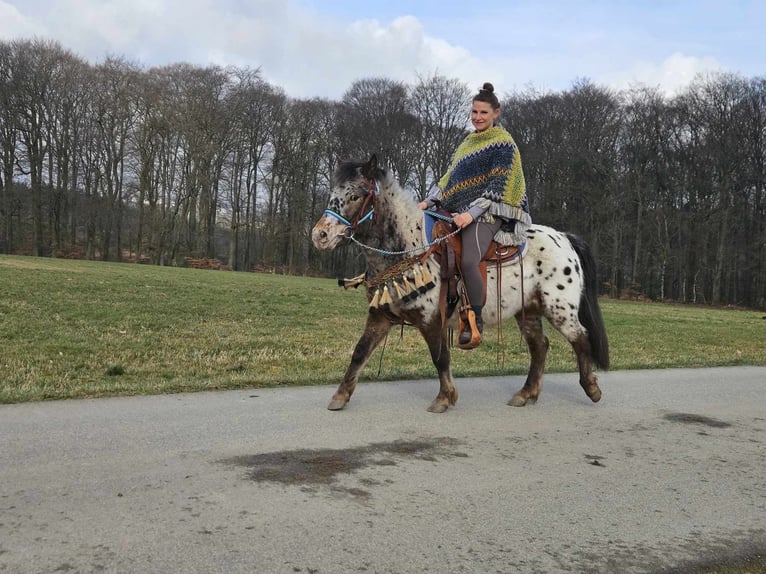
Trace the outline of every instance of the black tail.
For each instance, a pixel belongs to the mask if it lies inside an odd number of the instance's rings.
[[[568,233],[567,237],[579,257],[585,282],[585,288],[582,294],[578,314],[579,320],[587,330],[589,342],[591,347],[591,357],[595,365],[604,370],[609,370],[609,348],[607,336],[598,300],[598,290],[597,267],[590,248],[588,244],[578,236]]]

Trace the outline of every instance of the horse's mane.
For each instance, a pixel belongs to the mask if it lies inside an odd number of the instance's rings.
[[[354,160],[344,160],[338,164],[333,175],[334,183],[338,185],[357,178],[362,175],[362,167],[366,165],[367,162]],[[386,179],[388,174],[385,169],[378,167],[375,174],[375,179]]]

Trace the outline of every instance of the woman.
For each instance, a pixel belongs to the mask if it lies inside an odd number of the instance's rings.
[[[479,334],[483,331],[482,310],[484,299],[484,289],[479,264],[493,239],[503,245],[518,245],[524,242],[526,230],[531,224],[526,193],[526,189],[519,150],[510,134],[497,123],[500,113],[500,105],[491,83],[486,83],[472,101],[471,121],[475,131],[469,134],[457,148],[447,172],[440,180],[435,191],[419,204],[420,209],[427,209],[437,203],[453,214],[453,221],[461,229],[462,243],[461,272],[468,300],[474,313]],[[472,342],[472,330],[469,321],[465,321],[458,340],[460,347],[473,348],[482,340]]]

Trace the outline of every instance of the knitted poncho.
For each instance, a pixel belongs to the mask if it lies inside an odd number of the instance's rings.
[[[452,213],[464,212],[482,198],[491,202],[487,214],[502,219],[504,224],[494,239],[504,245],[520,244],[525,240],[527,228],[531,225],[524,177],[518,148],[510,134],[503,127],[496,126],[486,130],[469,134],[457,148],[447,172],[439,182],[441,205]],[[507,224],[515,221],[515,226]]]

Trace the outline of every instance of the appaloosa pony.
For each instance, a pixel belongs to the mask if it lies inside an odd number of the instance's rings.
[[[451,372],[447,325],[440,302],[441,282],[439,264],[434,256],[415,261],[408,280],[397,283],[398,296],[389,277],[398,274],[407,277],[406,267],[427,249],[423,214],[412,195],[402,190],[390,173],[379,167],[374,155],[366,162],[343,162],[335,170],[327,209],[312,231],[312,243],[319,249],[330,250],[352,239],[366,250],[368,267],[365,275],[368,298],[371,302],[364,332],[358,341],[343,379],[327,408],[340,411],[348,403],[355,389],[360,371],[394,324],[409,324],[417,328],[427,342],[440,382],[439,392],[427,410],[442,413],[457,402],[458,395]],[[570,342],[577,358],[582,389],[594,403],[602,396],[592,366],[608,369],[609,358],[608,343],[597,297],[596,266],[589,247],[581,238],[540,225],[534,225],[528,232],[527,246],[521,264],[503,264],[501,281],[497,281],[497,267],[488,267],[487,294],[483,317],[487,326],[506,318],[515,318],[529,348],[531,360],[526,382],[508,403],[515,407],[535,402],[539,396],[549,342],[543,331],[542,317],[546,318]],[[498,284],[502,292],[497,296]]]

